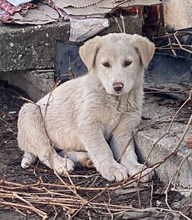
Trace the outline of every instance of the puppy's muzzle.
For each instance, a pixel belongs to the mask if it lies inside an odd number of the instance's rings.
[[[120,82],[115,82],[117,83],[113,83],[113,89],[117,92],[123,91],[122,90],[124,86],[124,84]]]

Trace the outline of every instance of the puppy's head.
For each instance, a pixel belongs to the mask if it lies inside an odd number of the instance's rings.
[[[102,37],[98,36],[86,42],[80,49],[80,55],[83,61],[86,65],[89,71],[97,75],[105,89],[109,94],[117,95],[121,95],[128,92],[132,89],[136,89],[143,86],[143,77],[144,69],[147,69],[149,63],[153,57],[155,48],[153,43],[150,42],[147,38],[137,35],[132,35],[121,33],[112,33],[114,34],[109,34]]]

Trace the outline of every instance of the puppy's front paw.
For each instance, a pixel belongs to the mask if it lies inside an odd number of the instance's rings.
[[[74,170],[74,163],[69,159],[67,158],[58,157],[54,158],[54,162],[53,160],[54,164],[53,165],[56,172],[61,175],[66,175],[67,172],[70,173]]]
[[[137,173],[138,173],[135,177],[135,178],[139,177],[140,178],[140,182],[147,182],[151,180],[154,174],[154,172],[151,168],[147,168],[147,169],[145,168],[147,167],[142,164],[135,164],[132,166],[130,166],[128,171],[130,176],[132,176],[136,174]]]
[[[128,175],[127,170],[124,166],[120,164],[115,161],[112,163],[104,164],[100,164],[99,168],[97,169],[103,177],[109,181],[115,181],[119,182],[124,180],[127,179]]]

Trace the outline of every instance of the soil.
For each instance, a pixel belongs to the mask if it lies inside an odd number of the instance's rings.
[[[24,101],[18,97],[22,96],[11,88],[2,83],[0,85],[0,219],[4,220],[15,219],[13,220],[32,219],[53,219],[57,220],[72,219],[79,220],[94,219],[147,219],[151,220],[156,219],[185,219],[188,215],[188,219],[192,219],[192,197],[183,197],[179,192],[168,191],[167,200],[165,198],[165,193],[166,186],[155,177],[153,181],[144,184],[131,183],[110,183],[104,180],[94,169],[82,168],[77,168],[69,177],[60,177],[53,173],[54,172],[38,162],[27,170],[21,169],[20,164],[22,153],[18,148],[17,141],[17,122],[18,112]],[[166,102],[170,105],[177,106],[181,103],[172,100],[171,102]],[[170,207],[167,207],[167,201]],[[42,214],[41,211],[46,214]]]

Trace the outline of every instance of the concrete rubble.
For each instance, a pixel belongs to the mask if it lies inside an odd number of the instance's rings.
[[[136,142],[139,148],[144,159],[149,157],[147,163],[150,165],[159,162],[165,158],[170,154],[179,146],[180,149],[168,159],[166,161],[162,161],[161,165],[156,169],[157,173],[162,181],[168,184],[171,179],[173,178],[172,184],[173,182],[177,186],[192,189],[192,149],[188,149],[185,144],[187,139],[191,133],[187,133],[184,138],[180,145],[179,142],[182,137],[182,135],[185,130],[187,125],[183,123],[180,123],[175,120],[168,133],[168,129],[172,119],[176,112],[175,108],[170,107],[166,106],[158,105],[154,98],[149,97],[145,100],[142,117],[150,119],[148,120],[143,120],[140,127],[146,126],[148,124],[154,124],[154,126],[149,126],[138,132],[136,136]],[[189,154],[191,155],[185,159],[184,158]],[[157,122],[165,122],[159,124]],[[178,178],[177,176],[177,172],[179,172]],[[183,160],[184,164],[181,164]]]
[[[5,72],[19,70],[28,70],[48,68],[53,68],[54,62],[55,48],[56,40],[60,40],[67,41],[69,38],[69,23],[63,23],[60,22],[52,24],[33,26],[19,26],[14,27],[10,26],[0,26],[0,72]]]

